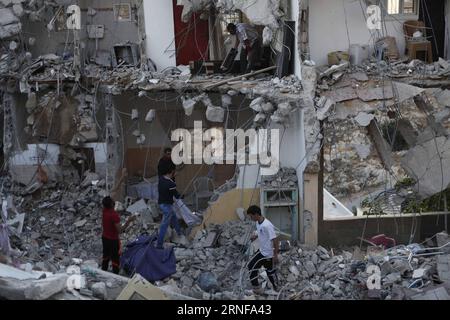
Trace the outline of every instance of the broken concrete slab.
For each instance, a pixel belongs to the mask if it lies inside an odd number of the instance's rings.
[[[143,199],[140,200],[127,207],[126,211],[130,213],[139,213],[144,211],[148,209],[148,206],[145,200]]]
[[[330,99],[325,99],[327,100],[323,103],[322,107],[317,110],[317,116],[318,120],[322,121],[327,118],[331,108],[335,106],[335,104],[334,100]]]
[[[102,300],[107,300],[107,293],[106,284],[103,282],[99,282],[92,285],[91,290],[93,294],[93,296]]]
[[[397,101],[393,102],[396,103],[402,103],[409,99],[413,98],[418,95],[422,94],[425,90],[425,89],[410,85],[405,83],[399,82],[392,82],[392,85],[394,89]]]
[[[168,296],[160,289],[150,283],[141,276],[139,274],[135,274],[117,298],[117,300],[169,300]]]
[[[435,95],[435,97],[438,102],[441,106],[450,107],[450,90],[439,90]]]
[[[30,286],[26,288],[24,292],[25,294],[25,298],[31,300],[43,300],[47,299],[57,293],[61,292],[66,288],[67,284],[68,276],[65,274],[58,274],[44,279],[32,281]]]
[[[391,150],[388,144],[381,133],[378,125],[376,119],[373,119],[370,123],[368,127],[368,129],[369,133],[373,140],[377,151],[386,169],[387,168],[391,168],[393,164],[392,153],[391,155]]]
[[[45,300],[58,293],[66,289],[68,276],[64,274],[57,274],[44,279],[32,280],[29,279],[21,280],[10,278],[0,278],[0,296],[9,300]]]
[[[450,255],[439,255],[437,258],[437,269],[440,280],[444,282],[450,281]]]
[[[399,131],[404,139],[407,143],[410,148],[414,147],[415,146],[417,142],[418,134],[411,124],[408,120],[402,118],[398,120],[398,124],[397,126]]]
[[[209,232],[207,237],[206,239],[202,241],[202,246],[205,248],[213,247],[214,246],[216,242],[218,237],[218,233],[214,232]]]
[[[411,300],[450,300],[450,297],[446,289],[442,287],[439,287],[439,288],[426,291],[425,293],[418,294],[414,296],[411,297]]]
[[[402,157],[401,162],[403,169],[407,172],[409,176],[417,181],[416,189],[419,194],[424,197],[429,197],[448,188],[450,184],[450,171],[442,168],[448,168],[450,165],[450,139],[443,137],[438,137],[418,145],[411,149]]]
[[[355,72],[350,74],[350,78],[358,81],[365,82],[369,80],[369,79],[366,73],[364,72]]]
[[[450,239],[449,235],[445,232],[441,232],[441,233],[436,234],[436,239],[438,247],[443,247],[441,250],[446,253],[450,254]]]
[[[324,93],[324,97],[325,96],[331,99],[336,103],[345,101],[350,100],[357,99],[358,97],[357,93],[355,89],[349,86],[347,87],[341,88],[328,92]]]
[[[382,87],[358,89],[356,90],[358,98],[365,102],[367,102],[377,100],[385,100],[392,99],[394,96],[393,89],[392,91],[392,86],[384,86]]]
[[[323,79],[321,78],[327,77],[337,72],[341,72],[342,71],[347,70],[350,64],[349,62],[345,62],[339,65],[334,65],[329,68],[323,72],[319,75],[319,79]]]

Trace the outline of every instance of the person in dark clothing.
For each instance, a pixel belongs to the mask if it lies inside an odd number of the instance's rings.
[[[278,262],[279,243],[275,231],[273,224],[261,214],[261,209],[257,206],[252,206],[248,208],[247,213],[252,221],[256,221],[257,235],[252,237],[252,241],[258,238],[259,242],[259,249],[252,258],[248,264],[248,268],[250,272],[250,279],[253,286],[253,290],[255,294],[263,294],[263,289],[259,286],[258,277],[258,269],[264,266],[266,270],[269,279],[275,291],[277,290],[277,279],[275,266]]]
[[[176,167],[172,160],[171,155],[172,149],[170,148],[165,148],[163,157],[159,160],[158,165],[158,176],[163,176],[169,170],[173,168],[175,169]]]
[[[127,220],[124,225],[120,225],[120,218],[118,213],[114,209],[115,202],[111,197],[107,196],[102,201],[103,206],[102,223],[102,237],[103,251],[102,270],[107,271],[109,266],[109,262],[111,261],[114,274],[118,274],[120,270],[120,250],[121,248],[119,235],[122,231],[126,230],[130,223],[136,219],[136,216],[130,216]]]
[[[174,198],[178,199],[182,197],[181,196],[176,189],[176,185],[174,181],[175,173],[175,167],[168,167],[159,178],[158,190],[159,194],[158,204],[163,214],[163,218],[160,227],[157,244],[157,248],[162,248],[164,240],[165,235],[169,226],[172,225],[179,236],[182,236],[182,232],[175,213],[173,209]]]

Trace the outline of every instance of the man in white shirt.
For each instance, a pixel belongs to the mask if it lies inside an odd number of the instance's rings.
[[[263,289],[259,286],[258,275],[258,271],[263,265],[266,270],[269,279],[273,287],[273,290],[277,291],[277,281],[275,272],[276,272],[275,266],[278,262],[279,243],[273,224],[261,214],[261,209],[257,206],[252,206],[248,208],[247,213],[252,221],[256,221],[257,232],[257,236],[252,237],[252,241],[258,238],[260,248],[250,260],[248,264],[248,268],[250,271],[250,279],[253,286],[253,290],[255,294],[263,294]]]
[[[227,25],[228,32],[233,35],[236,35],[237,39],[235,47],[236,50],[241,42],[243,45],[240,57],[242,72],[247,73],[255,70],[256,64],[260,61],[261,47],[261,39],[259,34],[255,27],[249,24],[241,23],[235,24],[231,23]]]

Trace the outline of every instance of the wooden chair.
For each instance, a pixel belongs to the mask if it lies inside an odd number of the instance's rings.
[[[432,63],[433,61],[432,46],[431,41],[427,40],[427,29],[423,21],[409,20],[411,21],[406,21],[403,25],[403,29],[406,43],[405,50],[410,60],[417,59],[417,52],[425,52],[425,59],[428,63]],[[416,39],[413,36],[416,31],[422,32],[424,38]]]

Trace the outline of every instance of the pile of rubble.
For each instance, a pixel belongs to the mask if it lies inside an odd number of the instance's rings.
[[[271,286],[265,272],[260,272],[260,280],[266,292],[261,296],[253,294],[246,265],[252,255],[257,249],[257,241],[251,243],[250,238],[255,229],[252,221],[229,221],[221,225],[209,225],[206,229],[198,231],[190,243],[175,243],[174,251],[177,262],[177,272],[167,279],[154,284],[179,298],[210,299],[246,299],[250,300],[273,299],[424,299],[430,296],[444,299],[450,286],[450,248],[448,235],[444,233],[436,235],[436,244],[430,239],[426,246],[415,244],[387,249],[372,244],[363,252],[358,247],[335,250],[319,246],[315,248],[297,245],[286,240],[281,241],[278,269],[279,288],[277,292],[269,290]],[[127,278],[106,273],[98,269],[98,259],[101,255],[100,229],[101,225],[99,204],[104,192],[98,184],[85,185],[76,189],[61,191],[41,189],[41,194],[46,201],[34,200],[32,196],[22,196],[16,203],[19,211],[28,213],[21,237],[11,236],[12,242],[21,254],[15,261],[3,261],[0,270],[1,286],[7,298],[21,297],[28,299],[115,299],[128,283]],[[140,234],[153,232],[155,224],[145,225],[141,223],[135,223],[122,239],[125,244]],[[66,287],[67,281],[74,274],[81,274],[83,280],[74,284],[76,289]],[[6,279],[5,275],[15,277]]]
[[[420,299],[433,290],[441,291],[450,289],[448,266],[450,262],[450,248],[448,235],[444,233],[438,234],[438,244],[442,250],[415,244],[385,249],[378,246],[369,246],[366,251],[362,251],[357,247],[339,251],[322,247],[313,248],[291,244],[287,241],[282,241],[278,270],[279,286],[278,292],[268,290],[270,286],[266,273],[261,272],[260,279],[267,292],[261,296],[255,296],[252,292],[246,265],[252,253],[257,249],[256,242],[251,245],[249,237],[254,227],[250,222],[235,221],[219,225],[211,225],[206,230],[198,232],[192,244],[186,248],[176,247],[175,252],[177,259],[177,272],[168,282],[172,290],[181,294],[200,299],[297,299],[305,300],[318,299],[336,300],[369,299]]]
[[[102,217],[101,200],[107,194],[105,190],[105,181],[93,173],[89,173],[79,185],[56,184],[46,185],[32,194],[25,194],[18,188],[15,192],[13,187],[8,194],[12,197],[18,212],[25,213],[25,217],[21,233],[17,235],[11,235],[11,246],[18,249],[20,253],[20,262],[29,263],[41,270],[56,272],[62,268],[70,265],[73,258],[85,260],[99,260],[102,253],[101,233],[102,227]],[[151,233],[158,227],[156,223],[143,223],[142,219],[130,226],[126,233],[121,236],[124,243],[134,240],[138,234]],[[124,215],[132,214],[125,211]]]
[[[264,176],[262,179],[261,186],[267,188],[293,187],[297,185],[298,180],[296,172],[297,171],[293,168],[281,168],[275,176]]]

